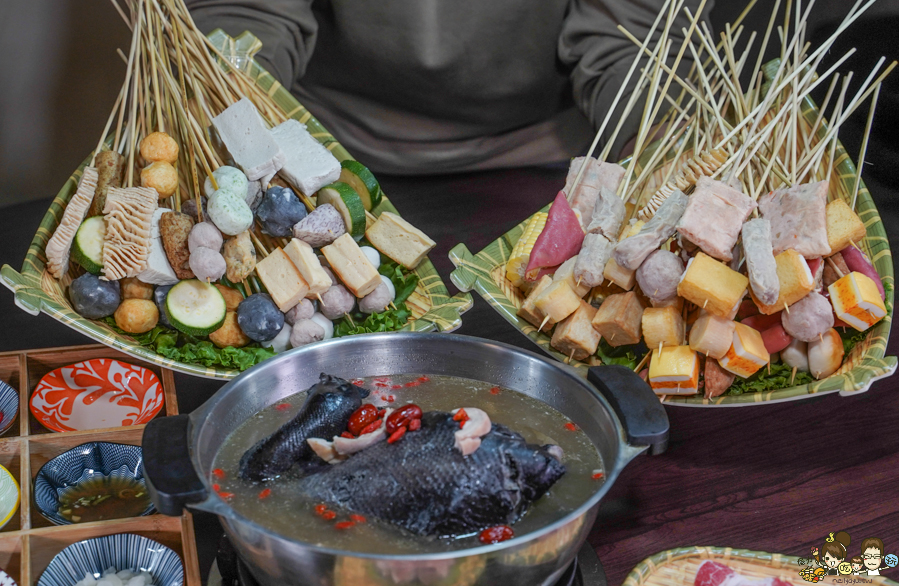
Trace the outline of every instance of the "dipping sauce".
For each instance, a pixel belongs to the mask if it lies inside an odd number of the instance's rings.
[[[268,436],[294,416],[307,398],[303,391],[257,413],[239,426],[225,441],[215,459],[210,483],[238,514],[286,537],[325,547],[380,554],[411,554],[447,551],[482,546],[477,533],[452,539],[440,539],[417,536],[372,517],[354,520],[353,512],[312,501],[299,492],[296,478],[289,475],[267,483],[246,482],[238,477],[239,462],[244,453],[258,441]],[[515,391],[464,378],[432,375],[397,375],[361,379],[361,385],[373,392],[365,401],[395,409],[413,402],[425,411],[451,411],[460,407],[475,407],[486,411],[492,422],[503,424],[524,437],[528,443],[559,445],[564,452],[565,473],[542,498],[532,504],[522,518],[512,525],[516,537],[523,536],[563,517],[584,503],[604,482],[605,477],[599,453],[588,437],[564,415],[541,401]]]
[[[74,523],[78,523],[141,516],[150,505],[150,498],[143,480],[138,481],[132,478],[97,476],[66,489],[60,496],[58,511],[62,517]]]

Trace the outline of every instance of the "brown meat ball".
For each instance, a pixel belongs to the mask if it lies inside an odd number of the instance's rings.
[[[139,148],[141,156],[148,162],[165,162],[173,165],[177,160],[179,152],[179,147],[175,140],[167,134],[163,132],[153,132],[142,140]]]
[[[244,298],[240,291],[219,283],[215,283],[215,287],[218,288],[224,298],[227,312],[231,312],[236,311],[239,304]]]
[[[114,318],[117,326],[124,331],[129,333],[138,334],[147,332],[151,330],[157,325],[159,318],[159,314],[158,309],[154,302],[149,300],[131,298],[123,301],[114,313]]]
[[[121,294],[123,299],[145,299],[149,300],[153,298],[154,287],[150,284],[145,283],[134,277],[125,278],[120,281],[121,289]]]
[[[177,172],[171,164],[162,161],[152,163],[141,171],[141,187],[153,187],[158,193],[160,199],[167,198],[174,194],[178,187],[178,179]]]
[[[219,329],[209,334],[209,340],[213,342],[217,347],[222,348],[232,346],[237,348],[242,347],[250,343],[252,341],[243,333],[238,324],[236,311],[227,311],[224,323]]]

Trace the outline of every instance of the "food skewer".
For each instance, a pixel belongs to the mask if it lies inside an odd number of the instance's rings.
[[[865,157],[874,115],[882,83],[878,83],[875,88],[870,109],[867,119],[863,138],[860,153],[858,158],[856,175],[854,183],[850,208],[854,210],[856,206],[856,201],[860,185],[862,172],[865,162]]]

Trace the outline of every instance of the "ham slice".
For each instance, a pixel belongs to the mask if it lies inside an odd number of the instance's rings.
[[[718,562],[707,560],[702,563],[697,571],[694,581],[694,586],[790,586],[790,582],[781,579],[776,577],[770,578],[755,579],[746,577],[736,573],[734,570],[725,565]]]
[[[560,190],[550,208],[544,229],[538,237],[531,252],[530,257],[525,273],[525,280],[532,281],[537,279],[541,269],[560,265],[580,251],[584,238],[584,233],[576,215],[572,210],[567,201],[564,193]]]

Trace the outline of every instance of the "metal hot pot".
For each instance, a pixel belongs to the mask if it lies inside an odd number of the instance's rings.
[[[625,466],[641,452],[659,453],[667,447],[668,421],[663,407],[646,383],[626,367],[606,366],[591,368],[587,381],[565,365],[513,346],[472,337],[442,334],[392,333],[343,337],[292,350],[250,369],[222,387],[213,397],[192,414],[154,419],[146,428],[143,438],[145,472],[154,504],[163,514],[180,515],[184,507],[217,513],[230,539],[256,579],[263,585],[330,586],[448,584],[469,586],[487,584],[541,585],[554,583],[572,561],[595,520],[600,501]],[[351,378],[408,373],[441,374],[490,382],[536,397],[566,415],[586,433],[602,455],[606,476],[593,495],[569,515],[536,531],[501,543],[444,553],[388,556],[329,549],[287,538],[239,515],[211,489],[213,461],[226,437],[252,414],[316,383],[321,372]],[[435,571],[445,578],[432,582]]]

